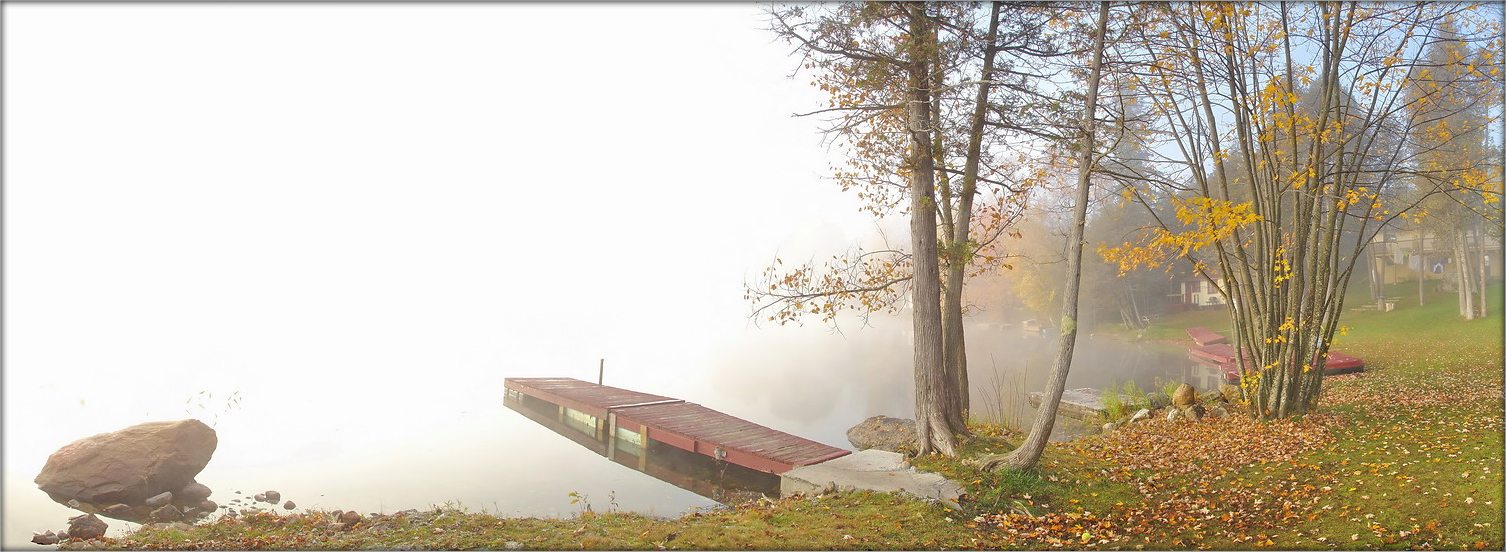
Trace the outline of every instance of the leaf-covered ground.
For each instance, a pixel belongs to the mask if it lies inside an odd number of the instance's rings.
[[[1390,313],[1361,312],[1347,320],[1354,329],[1335,346],[1366,358],[1369,372],[1326,379],[1320,412],[1297,420],[1262,423],[1238,416],[1200,422],[1151,420],[1050,449],[1038,469],[1027,472],[982,472],[971,460],[917,459],[917,466],[944,472],[968,486],[971,499],[964,513],[894,496],[859,493],[755,502],[720,511],[664,520],[623,513],[554,520],[504,518],[446,509],[366,520],[350,529],[337,528],[325,512],[288,516],[261,514],[178,529],[148,526],[127,537],[65,546],[143,549],[504,549],[510,546],[531,549],[927,549],[952,548],[1097,549],[1503,549],[1503,443],[1502,326],[1499,311],[1484,321],[1458,322],[1445,296],[1424,307],[1411,305]],[[968,457],[1007,450],[1014,435],[980,426],[979,436],[963,446]],[[1501,305],[1498,286],[1491,305]]]

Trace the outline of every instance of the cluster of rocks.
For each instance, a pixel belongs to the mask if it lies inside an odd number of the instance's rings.
[[[1169,398],[1162,392],[1153,392],[1147,396],[1147,405],[1122,422],[1110,422],[1104,424],[1103,431],[1110,431],[1118,427],[1154,417],[1163,416],[1169,421],[1184,420],[1199,421],[1205,418],[1221,418],[1230,414],[1232,406],[1243,402],[1241,390],[1238,386],[1226,384],[1220,385],[1218,391],[1201,396],[1193,387],[1187,384],[1181,384]]]

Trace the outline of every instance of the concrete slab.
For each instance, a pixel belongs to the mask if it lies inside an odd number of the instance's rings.
[[[868,449],[822,463],[795,468],[781,475],[781,496],[797,494],[817,494],[831,490],[867,490],[879,492],[901,492],[925,499],[935,500],[951,508],[960,509],[959,500],[963,493],[961,486],[938,474],[918,471],[911,467],[902,454],[874,449]]]
[[[1057,415],[1076,418],[1081,420],[1094,421],[1101,420],[1106,411],[1103,401],[1101,390],[1090,388],[1065,389]],[[1040,392],[1032,392],[1027,395],[1032,405],[1039,408],[1043,400],[1044,394]]]

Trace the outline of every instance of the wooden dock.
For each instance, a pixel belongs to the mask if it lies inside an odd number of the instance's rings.
[[[1237,360],[1235,346],[1225,343],[1218,343],[1201,346],[1189,347],[1188,358],[1196,362],[1220,369],[1226,382],[1235,383],[1239,382],[1240,372],[1236,366]],[[1341,352],[1329,350],[1325,364],[1324,375],[1336,375],[1364,370],[1364,363],[1362,359]],[[1250,358],[1246,357],[1244,362],[1248,365]]]
[[[1206,328],[1198,327],[1187,328],[1186,332],[1191,339],[1199,346],[1203,346],[1227,343],[1227,337]]]
[[[620,439],[643,447],[651,441],[766,473],[781,474],[796,467],[819,463],[849,454],[848,450],[833,447],[776,430],[684,400],[595,384],[570,378],[506,378],[504,383],[509,396],[529,396],[558,406],[559,420],[571,419],[593,428],[596,439],[606,442],[609,457]]]

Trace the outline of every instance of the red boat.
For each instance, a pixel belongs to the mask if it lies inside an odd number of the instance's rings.
[[[1224,380],[1229,383],[1239,382],[1240,372],[1236,366],[1236,349],[1226,342],[1189,347],[1188,358],[1202,364],[1220,369]],[[1362,359],[1340,352],[1330,350],[1324,368],[1325,376],[1364,371],[1364,364]],[[1222,339],[1223,336],[1208,331]],[[1247,356],[1245,363],[1250,362]],[[1188,335],[1192,334],[1191,328]]]

